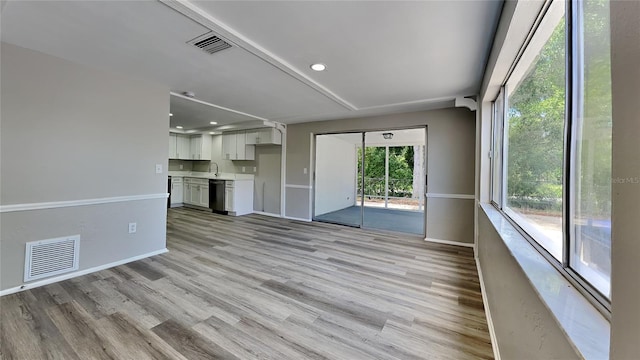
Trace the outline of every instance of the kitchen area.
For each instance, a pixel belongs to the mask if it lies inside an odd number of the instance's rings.
[[[214,107],[194,101],[185,96],[172,93],[168,147],[168,207],[185,207],[232,216],[240,216],[253,213],[280,216],[281,202],[281,170],[283,127],[275,123],[245,119],[241,121],[229,121],[237,118]]]

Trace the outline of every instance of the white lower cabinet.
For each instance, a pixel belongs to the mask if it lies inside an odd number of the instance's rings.
[[[183,178],[179,177],[172,177],[171,182],[171,206],[179,206],[183,203],[184,199],[183,195],[184,191]]]
[[[209,206],[209,190],[208,179],[196,178],[184,178],[184,185],[183,204],[191,205],[208,208]]]
[[[232,212],[234,211],[234,182],[232,181],[225,181],[225,211]]]
[[[237,180],[233,181],[227,180],[225,183],[225,211],[228,211],[230,215],[237,216],[253,213],[253,180]]]
[[[193,183],[191,184],[190,193],[190,204],[193,205],[199,205],[200,201],[200,185],[198,184]]]
[[[209,184],[209,179],[201,178],[183,177],[185,178],[172,177],[171,203],[179,207],[179,203],[189,206],[201,208],[209,208],[209,195],[210,191]],[[224,208],[231,216],[238,216],[253,213],[253,180],[246,180],[225,180],[225,195]]]
[[[208,180],[207,178],[207,183],[206,185],[204,184],[200,186],[200,199],[199,206],[205,207],[209,208],[209,191]]]
[[[183,188],[183,203],[186,204],[191,204],[191,184],[186,180],[188,179],[184,179]]]

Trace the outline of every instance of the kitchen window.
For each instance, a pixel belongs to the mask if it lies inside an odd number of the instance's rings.
[[[611,239],[611,84],[609,30],[609,2],[605,0],[585,0],[581,1],[547,1],[536,25],[493,106],[491,200],[526,236],[543,255],[575,283],[579,284],[601,305],[608,309],[610,296]]]

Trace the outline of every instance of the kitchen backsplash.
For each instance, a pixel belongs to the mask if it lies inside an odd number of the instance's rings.
[[[212,164],[210,168],[210,163],[216,162],[219,165],[218,172],[223,173],[235,173],[240,174],[244,173],[249,174],[254,174],[254,167],[256,167],[256,173],[257,171],[257,161],[232,161],[228,160],[216,161],[211,162],[207,161],[177,160],[171,159],[169,161],[169,171],[184,171],[207,172],[214,172],[216,167]]]
[[[192,161],[182,160],[178,160],[170,159],[169,162],[169,171],[193,171]]]

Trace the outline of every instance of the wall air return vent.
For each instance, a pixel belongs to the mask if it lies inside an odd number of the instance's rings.
[[[211,32],[209,32],[194,39],[187,42],[187,43],[197,47],[206,52],[212,54],[230,48],[231,44],[222,39]]]
[[[64,237],[30,242],[26,243],[25,265],[24,282],[51,276],[57,275],[76,270],[78,269],[79,261],[79,249],[80,235]]]

